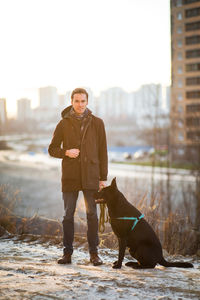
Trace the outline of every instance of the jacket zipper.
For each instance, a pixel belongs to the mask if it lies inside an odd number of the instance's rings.
[[[85,130],[84,130],[81,142],[81,148],[80,151],[82,148],[83,140],[84,140],[87,130],[91,122],[92,118],[93,117],[88,117],[90,118],[87,124],[86,125]],[[82,154],[82,151],[81,152]]]

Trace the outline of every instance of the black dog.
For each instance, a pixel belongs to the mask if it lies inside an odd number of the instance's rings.
[[[129,251],[132,257],[136,259],[139,262],[129,262],[125,265],[137,269],[154,268],[158,264],[167,267],[190,268],[194,266],[190,263],[180,262],[167,262],[164,258],[162,252],[162,247],[160,241],[151,227],[137,209],[127,201],[123,194],[117,189],[116,178],[114,178],[110,186],[104,188],[95,194],[96,203],[107,203],[108,211],[111,221],[111,225],[114,232],[118,238],[119,244],[118,260],[113,264],[113,268],[121,268],[122,262],[124,258],[126,247],[129,247]]]

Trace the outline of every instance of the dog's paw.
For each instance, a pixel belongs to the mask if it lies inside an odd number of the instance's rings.
[[[113,264],[112,268],[116,269],[120,269],[122,265],[122,264],[117,261],[116,260]]]
[[[111,267],[114,269],[121,269],[121,264],[116,264]]]
[[[135,268],[139,267],[139,266],[138,262],[128,261],[130,262],[125,263],[125,266]]]

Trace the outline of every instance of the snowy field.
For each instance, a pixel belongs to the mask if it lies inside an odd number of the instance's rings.
[[[100,249],[100,255],[104,262],[102,266],[95,267],[90,264],[87,250],[83,247],[74,250],[73,261],[71,265],[57,265],[57,259],[62,253],[62,249],[48,244],[41,244],[37,241],[33,242],[18,241],[14,238],[12,239],[0,239],[0,299],[29,299],[33,300],[56,299],[87,299],[91,300],[102,299],[170,299],[200,299],[200,262],[194,258],[172,257],[167,258],[173,260],[180,259],[194,263],[194,269],[189,269],[167,268],[159,266],[151,270],[134,270],[124,266],[119,270],[112,269],[112,262],[116,260],[117,254],[116,250]]]

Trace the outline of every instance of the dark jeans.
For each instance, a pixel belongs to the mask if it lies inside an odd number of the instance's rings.
[[[63,196],[65,213],[63,220],[63,237],[64,253],[73,253],[74,228],[74,215],[76,207],[77,200],[79,192],[77,190],[72,192],[63,192]],[[95,191],[93,190],[83,190],[84,197],[86,209],[87,219],[88,230],[87,231],[87,237],[89,248],[89,252],[92,253],[97,252],[97,247],[99,243],[98,234],[98,221],[96,204],[93,195]]]

